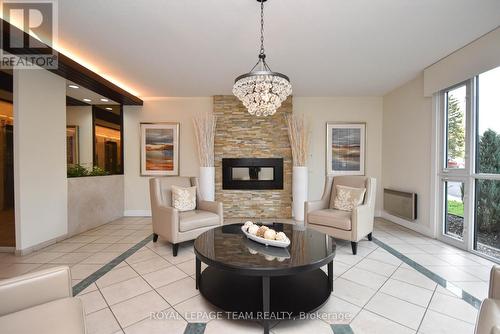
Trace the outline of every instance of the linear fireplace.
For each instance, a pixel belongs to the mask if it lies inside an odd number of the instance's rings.
[[[222,189],[257,190],[270,190],[283,189],[283,158],[222,158],[223,182]]]

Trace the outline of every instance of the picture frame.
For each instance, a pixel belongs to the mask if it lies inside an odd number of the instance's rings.
[[[79,127],[75,125],[66,125],[66,137],[67,143],[66,141],[67,159],[67,165],[71,166],[76,165],[80,163],[79,158]]]
[[[179,175],[179,123],[169,122],[159,122],[157,123],[140,123],[141,149],[140,155],[141,165],[140,169],[142,176],[175,176]]]
[[[327,122],[326,129],[326,165],[327,175],[365,175],[366,132],[366,123],[349,123]]]

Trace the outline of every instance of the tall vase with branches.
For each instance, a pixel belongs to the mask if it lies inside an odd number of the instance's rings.
[[[194,116],[193,122],[198,149],[198,155],[200,163],[200,192],[202,199],[209,201],[213,201],[215,197],[215,178],[214,155],[214,150],[215,132],[217,119],[212,113],[204,113]]]
[[[304,204],[307,200],[308,186],[308,173],[307,162],[308,140],[308,130],[303,116],[297,116],[293,114],[286,114],[285,118],[287,126],[293,161],[292,186],[293,208],[293,215],[296,221],[304,221]]]

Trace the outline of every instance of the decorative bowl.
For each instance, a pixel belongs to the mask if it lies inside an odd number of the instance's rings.
[[[271,240],[256,236],[249,233],[244,229],[244,225],[241,228],[242,231],[248,239],[252,240],[265,245],[267,246],[271,246],[275,247],[284,248],[288,247],[290,245],[290,241],[288,238],[284,241]]]

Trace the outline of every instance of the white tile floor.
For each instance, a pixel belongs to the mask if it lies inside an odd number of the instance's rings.
[[[462,300],[373,243],[366,240],[359,243],[357,256],[352,255],[349,242],[339,242],[334,263],[334,293],[319,312],[330,316],[325,318],[276,322],[271,331],[276,334],[313,332],[320,333],[332,333],[331,324],[350,324],[355,334],[370,333],[472,333],[477,310]],[[88,333],[183,333],[188,322],[206,322],[205,333],[262,333],[262,327],[256,322],[232,321],[224,319],[211,319],[197,312],[217,310],[199,295],[194,282],[194,255],[191,243],[182,244],[177,257],[173,257],[170,245],[161,240],[157,243],[149,243],[87,288],[79,294],[85,306]],[[5,278],[60,264],[70,265],[74,285],[152,233],[150,218],[122,218],[101,227],[48,247],[28,256],[18,257],[8,254],[0,254],[0,278]],[[486,297],[491,262],[378,218],[373,236],[480,299]],[[169,318],[151,319],[151,312],[161,312],[157,315]]]

